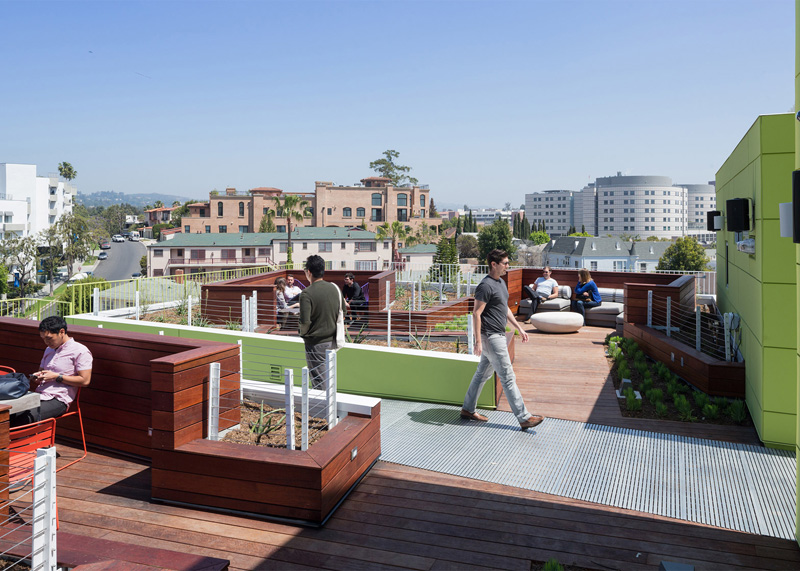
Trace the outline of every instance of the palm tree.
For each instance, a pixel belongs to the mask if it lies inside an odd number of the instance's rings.
[[[60,176],[67,180],[71,182],[75,178],[77,177],[77,172],[72,166],[69,162],[63,162],[58,164],[58,168]]]
[[[287,227],[287,247],[287,265],[293,264],[292,255],[292,240],[291,236],[292,228],[292,220],[302,222],[304,218],[303,214],[309,202],[296,195],[286,194],[281,202],[281,197],[275,196],[274,198],[276,205],[277,216],[286,217]]]
[[[380,240],[391,238],[392,242],[392,262],[398,261],[397,242],[406,238],[408,232],[405,226],[399,221],[393,221],[390,226],[388,221],[377,228],[377,238]]]

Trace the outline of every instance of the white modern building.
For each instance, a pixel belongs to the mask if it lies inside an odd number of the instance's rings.
[[[58,175],[37,176],[35,165],[0,163],[0,212],[2,216],[0,227],[0,240],[10,233],[23,237],[36,234],[55,223],[61,215],[72,211],[74,197],[77,191],[75,187],[69,183],[59,180]]]
[[[559,190],[550,190],[526,195],[526,218],[533,224],[542,219],[551,237],[565,236],[571,225],[580,233],[581,227],[594,236],[628,236],[671,238],[691,235],[702,241],[714,240],[705,230],[706,211],[715,209],[715,192],[713,184],[674,184],[668,176],[624,176],[618,172],[616,176],[598,178],[579,191]]]
[[[257,233],[223,234],[213,233],[177,234],[167,241],[150,244],[147,249],[148,277],[209,272],[219,270],[285,264],[287,260],[288,244],[287,233]],[[376,240],[376,234],[359,228],[333,228],[299,227],[292,232],[293,262],[298,263],[315,253],[325,258],[327,269],[376,270],[391,262],[391,240]]]

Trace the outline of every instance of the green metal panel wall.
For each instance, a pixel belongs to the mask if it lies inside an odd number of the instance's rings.
[[[480,359],[474,356],[423,351],[412,351],[366,346],[349,345],[339,350],[337,357],[338,387],[341,392],[385,398],[461,405],[468,385]],[[84,316],[66,317],[69,324],[92,326],[103,325],[105,329],[156,334],[160,331],[172,336],[235,343],[241,339],[243,348],[243,374],[246,379],[281,383],[284,368],[293,368],[295,384],[300,385],[300,371],[305,364],[304,346],[301,339],[223,330],[215,330],[125,319]],[[485,408],[495,408],[494,382],[488,381],[480,396],[478,406]]]
[[[755,237],[756,248],[755,255],[737,251],[734,234],[724,229],[717,233],[717,259],[718,301],[721,311],[738,313],[741,317],[742,349],[746,364],[746,393],[747,403],[760,437],[766,445],[781,448],[794,448],[797,441],[797,329],[795,320],[786,318],[797,314],[797,280],[795,268],[795,247],[790,239],[780,237],[778,203],[791,201],[791,174],[794,163],[794,117],[791,113],[759,117],[717,173],[717,205],[724,213],[727,199],[746,198],[752,200],[750,237]]]
[[[795,110],[800,110],[800,0],[796,0],[795,21],[795,37],[796,41],[795,58]],[[796,483],[797,498],[795,535],[796,539],[800,544],[800,495],[800,469],[798,469]],[[797,307],[800,307],[800,248],[795,244],[795,255],[796,297]],[[794,125],[795,156],[794,169],[800,169],[800,122],[795,120]],[[798,343],[795,354],[796,372],[795,382],[796,394],[800,396],[800,343]],[[800,458],[800,415],[797,416],[795,446],[796,458]],[[800,341],[800,322],[795,313],[796,331],[796,338]],[[800,402],[797,407],[800,409]]]

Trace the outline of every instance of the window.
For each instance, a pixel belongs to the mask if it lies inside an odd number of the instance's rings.
[[[377,261],[355,261],[355,271],[373,271],[377,270]]]
[[[398,208],[397,211],[397,220],[403,222],[408,221],[407,209],[403,208]]]
[[[307,250],[308,248],[308,244],[307,242],[303,242],[302,244],[302,248],[303,250]]]
[[[327,214],[328,216],[332,215],[332,208],[327,208]]]
[[[340,266],[343,270],[347,266],[346,261],[342,260]]]
[[[288,251],[288,244],[287,242],[283,242],[279,244],[279,252],[282,253],[287,253]]]
[[[319,252],[332,252],[332,242],[320,242],[319,245]]]
[[[227,225],[220,225],[219,228],[219,233],[227,233]]]
[[[203,249],[195,249],[191,250],[191,259],[194,260],[204,260],[205,258],[205,250]]]
[[[225,249],[221,250],[221,256],[223,260],[231,260],[236,259],[236,250],[234,249]]]
[[[344,207],[342,211],[342,216],[345,218],[351,218],[352,216],[352,209],[349,207]]]
[[[239,202],[238,208],[239,210],[239,217],[244,217],[244,202]]]
[[[269,208],[265,207],[262,210],[262,214],[265,215],[268,213]]]
[[[185,225],[184,228],[184,233],[189,234],[187,233],[191,233],[191,229],[190,225]],[[208,228],[207,226],[206,228]]]
[[[376,242],[355,242],[355,253],[367,251],[372,252],[376,251]]]
[[[382,218],[382,209],[380,208],[372,208],[371,212],[371,216],[370,220],[373,221],[383,221]]]
[[[346,249],[346,242],[341,242],[341,249]]]
[[[175,249],[171,251],[171,255],[172,257],[176,257],[183,258],[184,254],[184,252],[182,248],[180,249]]]
[[[598,266],[598,262],[596,261],[591,261],[590,264],[590,271],[597,271]]]
[[[390,245],[390,242],[384,242],[383,247],[384,245],[384,249],[389,249]]]
[[[426,217],[426,211],[425,209],[421,209],[420,214],[421,212],[421,217],[424,218]]]
[[[154,249],[153,252],[153,257],[163,257],[163,249]]]
[[[365,208],[357,208],[357,212],[356,216],[359,218],[364,218],[365,216]]]
[[[205,233],[211,233],[211,227],[210,225],[206,225],[205,228]]]
[[[161,277],[164,275],[163,271],[164,273],[163,269],[153,269],[153,277]]]
[[[397,196],[397,205],[400,206],[407,206],[407,194],[403,193],[399,193]]]
[[[374,206],[381,206],[382,204],[382,195],[379,193],[373,193],[371,196],[371,205]]]
[[[220,200],[220,202],[218,202],[218,209],[217,207],[218,212],[218,216],[223,216],[223,204]]]
[[[425,199],[426,199],[425,195],[420,195],[420,205],[421,207],[425,207]]]
[[[640,271],[642,272],[646,272],[647,270],[647,264],[643,262],[641,262],[640,265]]]
[[[200,217],[206,217],[206,210],[205,208],[201,208],[200,207],[199,212]]]
[[[248,233],[249,231],[249,226],[245,225],[240,225],[239,228],[239,233]]]
[[[257,248],[258,256],[269,256],[270,254],[270,249],[268,248]]]
[[[276,231],[279,233],[285,233],[286,231],[286,226],[284,225],[279,225],[276,227]]]

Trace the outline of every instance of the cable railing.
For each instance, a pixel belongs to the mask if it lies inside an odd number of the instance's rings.
[[[703,306],[697,304],[692,310],[682,306],[670,297],[655,295],[653,291],[648,291],[647,326],[657,330],[663,331],[666,336],[693,347],[698,351],[720,360],[731,360],[731,330],[717,314],[703,311]]]

